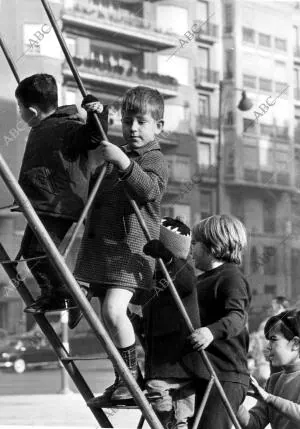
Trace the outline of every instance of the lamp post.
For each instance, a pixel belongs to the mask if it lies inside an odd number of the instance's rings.
[[[222,177],[223,179],[222,158],[223,160],[222,151],[222,129],[223,113],[222,109],[223,101],[224,83],[221,79],[219,82],[219,96],[218,119],[218,132],[217,159],[216,173],[217,178],[216,199],[216,213],[221,215],[222,211],[223,184]],[[246,111],[251,109],[253,105],[252,101],[246,96],[246,92],[238,88],[234,88],[234,90],[242,91],[242,97],[237,107],[240,111]]]

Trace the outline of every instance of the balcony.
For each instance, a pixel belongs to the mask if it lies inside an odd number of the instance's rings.
[[[300,46],[298,45],[296,46],[294,46],[294,63],[300,64]]]
[[[202,68],[195,68],[195,87],[199,89],[204,89],[212,91],[216,89],[218,87],[219,83],[219,72],[208,69]]]
[[[140,51],[149,51],[153,52],[164,49],[170,48],[174,48],[178,46],[178,36],[172,33],[168,33],[161,30],[145,19],[136,15],[124,8],[114,8],[112,4],[108,7],[101,2],[97,5],[85,4],[78,2],[72,7],[63,9],[62,14],[63,30],[67,32],[74,33],[88,37],[93,36],[108,41],[112,41],[125,46],[130,46]]]
[[[82,79],[92,85],[96,86],[99,91],[103,90],[110,91],[114,94],[122,92],[138,85],[143,85],[155,88],[166,98],[176,97],[178,92],[178,82],[172,77],[164,75],[160,75],[155,72],[148,72],[132,66],[126,69],[125,67],[118,65],[113,66],[108,62],[101,62],[95,59],[73,57],[74,63],[78,68]],[[66,83],[73,80],[73,76],[66,62],[63,65],[63,70],[64,79]]]
[[[170,194],[179,194],[183,188],[182,184],[187,184],[191,182],[191,164],[190,157],[186,155],[181,155],[173,154],[171,155],[165,155],[165,160],[167,161],[169,173],[168,188],[167,192]]]
[[[215,137],[218,133],[218,118],[202,115],[200,115],[196,117],[196,131],[197,135],[211,136]]]
[[[201,182],[205,182],[207,183],[212,182],[210,183],[215,183],[217,179],[217,166],[214,164],[206,165],[208,164],[198,164],[198,174],[201,180]]]
[[[227,178],[226,183],[230,185],[246,185],[252,187],[277,190],[288,191],[294,191],[291,182],[291,176],[289,172],[281,171],[266,171],[255,169],[244,168],[243,173],[242,179],[235,177]]]
[[[217,41],[218,35],[218,25],[207,22],[202,22],[198,20],[194,21],[193,30],[192,30],[195,35],[195,40],[199,42],[205,42],[212,45],[213,44]]]
[[[290,140],[289,131],[288,126],[280,126],[269,124],[262,124],[264,123],[257,124],[255,120],[244,119],[244,134],[249,134],[259,136],[257,135],[264,136],[268,136],[273,139],[283,140],[286,141]]]

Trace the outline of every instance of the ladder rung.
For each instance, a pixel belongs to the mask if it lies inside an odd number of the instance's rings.
[[[134,399],[132,399],[126,400],[121,403],[122,402],[118,402],[118,403],[103,399],[101,402],[99,397],[99,401],[96,405],[87,403],[88,406],[92,408],[107,408],[126,409],[139,409],[140,407],[136,405]]]
[[[70,356],[65,358],[61,358],[61,361],[67,362],[71,361],[75,361],[94,360],[107,359],[107,356],[105,355],[94,355],[90,356]]]

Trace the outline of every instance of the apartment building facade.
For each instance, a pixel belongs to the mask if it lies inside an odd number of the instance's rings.
[[[300,144],[297,140],[300,118],[299,41],[300,13],[296,2],[261,2],[229,0],[185,1],[177,0],[141,1],[127,0],[51,0],[51,5],[64,34],[66,42],[87,90],[112,107],[108,137],[117,144],[122,144],[119,106],[122,93],[135,85],[148,85],[159,89],[165,98],[165,130],[160,139],[161,146],[168,162],[170,178],[162,209],[162,215],[183,215],[192,224],[216,212],[216,159],[218,144],[220,80],[223,86],[221,112],[222,170],[222,212],[233,213],[244,221],[249,231],[250,243],[244,259],[243,268],[251,283],[254,294],[253,307],[259,311],[267,305],[272,295],[298,296],[298,261],[300,254],[300,242],[297,235],[300,211],[297,191],[300,169]],[[0,3],[1,9],[0,20],[2,34],[14,57],[21,77],[40,72],[52,73],[58,81],[60,104],[81,104],[81,97],[52,30],[44,26],[48,21],[41,4],[31,0],[14,0]],[[19,121],[14,95],[15,81],[5,61],[0,59],[0,128],[2,137],[1,152],[17,177],[28,131]],[[22,314],[22,305],[12,288],[7,288],[7,278],[2,273],[0,281],[0,327],[12,332],[26,329],[26,322]],[[12,255],[16,254],[25,223],[21,216],[2,210],[0,214],[0,230],[1,240]],[[242,90],[246,90],[253,103],[253,108],[245,113],[236,109]],[[0,182],[0,205],[4,206],[13,200]],[[73,264],[76,253],[70,256]]]

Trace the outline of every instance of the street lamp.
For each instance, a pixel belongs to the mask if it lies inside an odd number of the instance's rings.
[[[221,214],[222,210],[222,114],[223,94],[224,84],[221,79],[219,82],[219,98],[218,121],[218,135],[217,158],[217,191],[216,206],[216,210],[217,214]],[[240,111],[247,111],[251,109],[253,105],[252,101],[246,96],[246,92],[238,88],[234,88],[234,90],[242,91],[242,97],[237,107]]]

